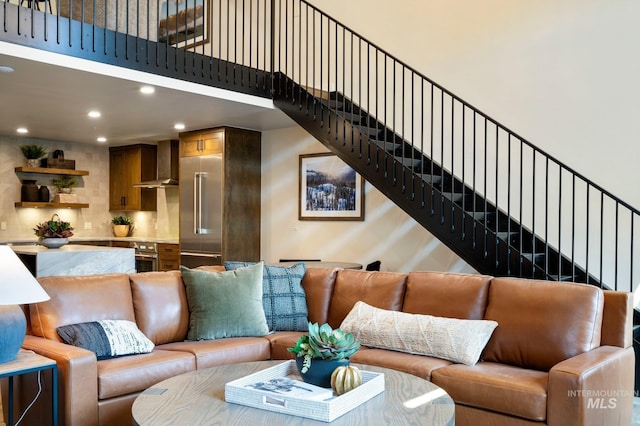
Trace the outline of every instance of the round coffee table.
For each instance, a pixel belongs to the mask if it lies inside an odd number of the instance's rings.
[[[283,362],[279,360],[225,365],[186,373],[163,381],[146,390],[135,399],[132,409],[133,424],[138,426],[185,425],[249,425],[253,424],[328,425],[324,422],[225,402],[225,384],[231,381]],[[385,373],[385,391],[333,421],[330,425],[377,424],[405,424],[437,426],[454,424],[455,405],[452,399],[445,393],[436,399],[424,402],[419,397],[440,388],[424,379],[408,374],[389,369],[365,365],[353,364],[364,370]]]

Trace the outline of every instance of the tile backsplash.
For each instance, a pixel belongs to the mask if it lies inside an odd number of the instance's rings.
[[[179,194],[176,188],[157,190],[158,198],[158,212],[109,212],[109,151],[107,146],[35,139],[16,136],[0,136],[0,242],[37,240],[32,230],[36,224],[48,219],[56,213],[64,220],[69,221],[74,228],[74,238],[112,238],[111,221],[112,216],[125,215],[131,216],[135,224],[134,237],[178,239]],[[27,165],[19,146],[28,144],[35,144],[44,146],[50,154],[55,150],[63,150],[65,159],[75,160],[76,170],[88,170],[90,175],[78,177],[76,186],[72,192],[77,193],[78,202],[89,204],[89,208],[79,209],[26,208],[15,207],[15,202],[20,201],[21,179],[37,179],[37,185],[48,185],[53,198],[56,190],[50,182],[56,175],[15,173],[15,167]]]

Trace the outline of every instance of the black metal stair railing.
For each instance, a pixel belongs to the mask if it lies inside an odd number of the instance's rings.
[[[640,236],[633,233],[640,218],[638,210],[613,195],[476,108],[303,0],[279,0],[274,7],[274,101],[282,109],[471,265],[482,273],[590,283],[612,289],[631,291],[635,289],[640,261],[637,254]]]
[[[34,9],[2,1],[0,40],[183,80],[274,99],[283,110],[475,268],[484,273],[593,283],[611,289],[633,291],[638,277],[640,236],[634,232],[640,212],[468,103],[303,0],[189,0],[185,2],[152,0],[62,0],[52,3],[28,2]]]

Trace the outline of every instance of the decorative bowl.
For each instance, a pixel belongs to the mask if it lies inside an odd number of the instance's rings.
[[[61,247],[67,244],[68,242],[68,238],[43,238],[40,240],[40,244],[48,248],[52,249],[56,249]]]

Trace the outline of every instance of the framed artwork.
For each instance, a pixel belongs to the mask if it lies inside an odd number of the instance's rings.
[[[162,0],[159,18],[158,31],[158,42],[165,43],[177,47],[182,47],[187,48],[209,42],[209,30],[210,0]]]
[[[364,220],[364,178],[334,154],[330,153],[300,155],[299,168],[299,220],[329,220],[342,221],[347,220],[360,221]]]

